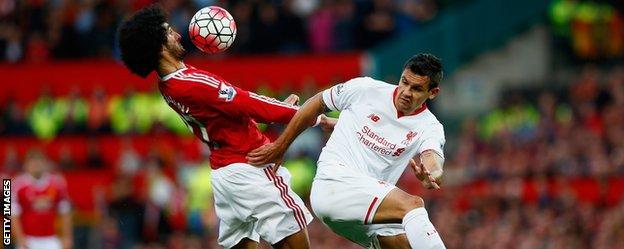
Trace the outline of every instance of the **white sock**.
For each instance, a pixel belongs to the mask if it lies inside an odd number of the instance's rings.
[[[429,219],[428,214],[425,208],[421,207],[412,210],[405,215],[402,224],[405,230],[410,246],[414,249],[446,249],[438,233]]]

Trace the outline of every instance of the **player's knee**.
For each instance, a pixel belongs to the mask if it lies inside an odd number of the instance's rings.
[[[405,199],[402,206],[404,207],[402,208],[403,214],[406,214],[412,210],[417,208],[424,207],[424,201],[421,197],[417,196],[409,196],[411,197]]]

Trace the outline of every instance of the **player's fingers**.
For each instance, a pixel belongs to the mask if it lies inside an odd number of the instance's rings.
[[[327,116],[325,114],[321,114],[320,116],[319,114],[320,121],[319,119],[319,124],[325,124],[327,121]]]
[[[247,156],[252,157],[256,157],[265,155],[269,154],[270,150],[270,144],[266,144],[253,150],[247,154]]]
[[[249,164],[257,166],[268,164],[266,158],[263,153],[262,155],[261,153],[259,154],[248,154],[248,156],[246,158]]]
[[[298,96],[294,94],[290,94],[284,101],[286,103],[293,105],[298,105],[299,101],[299,96]]]
[[[416,160],[410,159],[409,164],[410,168],[412,168],[415,172],[415,173],[419,174],[420,172],[420,170],[418,166],[415,161]]]
[[[428,174],[425,179],[426,184],[428,189],[440,189],[439,185],[437,183],[434,178],[430,175]]]
[[[253,150],[247,154],[248,158],[250,156],[257,156],[263,153],[265,146],[260,146],[262,147],[259,147]]]
[[[273,172],[276,173],[277,173],[277,172],[279,168],[283,163],[284,162],[280,160],[280,161],[275,163],[272,167]]]
[[[431,185],[431,188],[434,189],[440,189],[439,185],[434,181],[430,181]]]
[[[430,172],[428,170],[424,165],[425,164],[420,164],[420,167],[419,167],[422,173],[428,176],[430,176]]]

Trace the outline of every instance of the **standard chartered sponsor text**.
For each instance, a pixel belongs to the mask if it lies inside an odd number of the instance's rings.
[[[397,145],[388,141],[385,137],[383,137],[371,130],[368,126],[364,126],[360,131],[356,132],[359,141],[367,147],[373,151],[383,155],[391,155]]]

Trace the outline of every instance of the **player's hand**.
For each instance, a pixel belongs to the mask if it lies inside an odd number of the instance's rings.
[[[286,149],[279,144],[275,143],[270,143],[262,146],[248,153],[246,158],[249,164],[256,166],[262,166],[273,163],[277,164],[281,164],[283,160],[283,155]]]
[[[271,167],[270,165],[270,169],[271,169],[273,173],[277,174],[277,173],[279,169],[279,167],[283,165],[283,160],[279,160],[281,161],[274,163]]]
[[[65,249],[72,249],[73,247],[73,241],[71,239],[67,238],[66,239],[62,239],[61,244],[62,242],[62,248]]]
[[[336,124],[338,120],[339,119],[327,117],[326,115],[322,114],[320,116],[320,120],[319,125],[323,131],[327,131],[329,132],[333,131],[334,127]]]
[[[294,106],[298,106],[299,102],[299,96],[298,96],[294,94],[290,94],[284,101],[286,103]]]
[[[416,163],[414,159],[410,159],[409,165],[414,171],[416,176],[421,182],[425,188],[430,189],[440,189],[439,185],[438,184],[435,179],[423,164],[421,162],[420,164]]]

